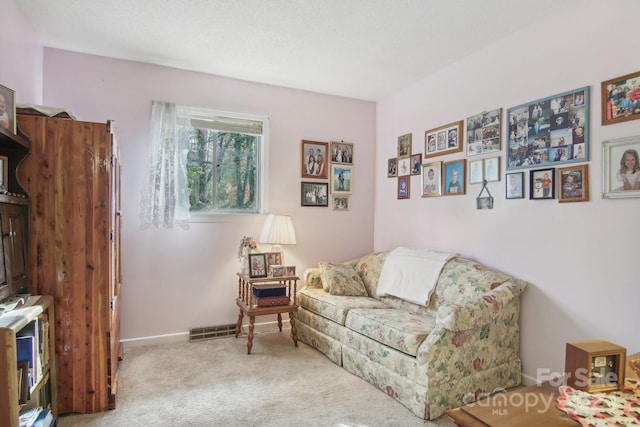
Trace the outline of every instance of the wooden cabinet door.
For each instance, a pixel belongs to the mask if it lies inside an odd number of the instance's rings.
[[[9,247],[9,236],[5,237],[7,220],[6,205],[0,203],[0,234],[2,237],[2,245],[0,245],[0,299],[1,299],[7,296],[11,293],[11,289],[7,288],[9,287],[8,276],[6,266],[10,264],[10,252],[4,247]]]
[[[2,239],[0,262],[0,292],[4,291],[8,291],[8,295],[18,293],[25,293],[29,291],[30,279],[28,263],[28,206],[14,204],[0,203],[0,232]]]

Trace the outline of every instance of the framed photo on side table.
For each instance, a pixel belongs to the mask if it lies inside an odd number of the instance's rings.
[[[267,277],[267,268],[265,254],[263,253],[248,253],[249,267],[249,277],[254,278]]]
[[[547,199],[555,199],[555,168],[550,168],[548,169],[534,170],[530,171],[530,200]]]
[[[581,202],[589,200],[588,169],[588,164],[583,165],[560,168],[559,167],[557,175],[559,200],[560,203],[573,202]]]
[[[640,136],[634,136],[625,138],[603,141],[603,198],[627,198],[640,197]]]
[[[632,120],[640,119],[640,71],[602,82],[601,85],[602,125],[607,125]]]
[[[14,134],[17,134],[16,115],[15,91],[0,84],[0,127]]]

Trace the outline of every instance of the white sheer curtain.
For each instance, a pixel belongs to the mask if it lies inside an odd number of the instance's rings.
[[[153,101],[151,123],[151,141],[149,145],[149,157],[142,196],[141,227],[145,229],[152,226],[156,228],[171,228],[175,225],[184,229],[189,229],[190,208],[187,175],[187,156],[189,149],[189,133],[190,121],[189,112],[181,109],[178,117],[176,104],[168,102]]]

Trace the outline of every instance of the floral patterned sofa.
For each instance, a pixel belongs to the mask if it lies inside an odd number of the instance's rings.
[[[521,381],[521,361],[519,355],[519,324],[520,296],[526,286],[525,282],[499,272],[468,259],[453,257],[444,264],[427,304],[421,305],[391,296],[377,297],[378,280],[389,252],[379,252],[341,264],[319,263],[320,268],[308,269],[303,276],[304,286],[297,294],[299,309],[296,320],[299,339],[325,354],[330,360],[385,392],[423,419],[435,419],[449,409],[473,402],[482,394],[519,385]]]

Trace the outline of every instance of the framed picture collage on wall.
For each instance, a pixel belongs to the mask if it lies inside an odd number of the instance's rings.
[[[505,169],[504,189],[505,199],[554,200],[564,203],[589,201],[589,159],[591,146],[590,133],[590,86],[585,86],[508,108],[503,112],[502,108],[485,111],[462,120],[425,131],[423,153],[413,154],[414,143],[411,132],[397,138],[396,157],[387,159],[387,177],[397,179],[396,199],[407,199],[411,198],[411,176],[420,175],[421,197],[426,198],[467,194],[467,186],[482,184],[482,193],[488,183],[501,181],[502,175],[501,167]],[[603,142],[602,198],[640,197],[640,135]],[[640,71],[601,82],[602,126],[640,119]],[[436,157],[453,155],[465,152],[467,158],[456,158],[439,161]],[[504,163],[502,154],[504,140]],[[530,169],[527,174],[521,169]]]
[[[329,207],[329,198],[331,195],[333,211],[348,211],[353,184],[354,144],[342,141],[321,142],[301,140],[301,177],[307,181],[301,181],[301,206]]]

